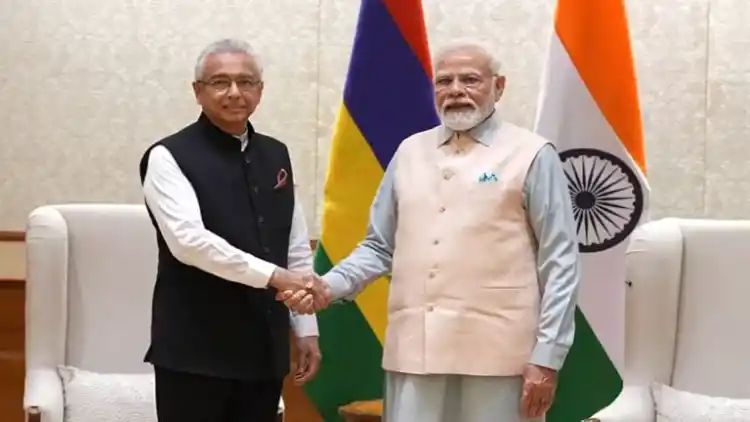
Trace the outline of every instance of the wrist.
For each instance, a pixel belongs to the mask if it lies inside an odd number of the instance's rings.
[[[558,371],[555,369],[537,364],[533,363],[528,363],[527,368],[524,372],[524,378],[537,379],[540,375],[543,380],[557,380]]]
[[[269,280],[268,285],[275,288],[279,288],[282,281],[285,277],[288,271],[286,269],[276,266],[270,276]]]

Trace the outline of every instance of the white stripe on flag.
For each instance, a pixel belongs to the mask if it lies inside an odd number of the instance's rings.
[[[542,88],[539,99],[535,131],[555,143],[559,152],[575,148],[593,148],[613,154],[629,166],[639,178],[644,194],[644,210],[648,210],[645,180],[641,172],[603,115],[557,36],[553,35],[551,41],[547,61],[544,71]],[[625,260],[625,254],[628,243],[628,239],[602,252],[583,253],[583,276],[579,304],[594,331],[604,346],[609,356],[618,368],[622,371],[624,354]]]

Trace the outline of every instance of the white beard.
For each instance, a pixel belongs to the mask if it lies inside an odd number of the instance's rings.
[[[491,110],[491,105],[489,111],[482,108],[476,108],[466,111],[448,111],[442,110],[440,116],[442,121],[445,126],[454,131],[463,132],[470,130],[480,124],[487,116]]]

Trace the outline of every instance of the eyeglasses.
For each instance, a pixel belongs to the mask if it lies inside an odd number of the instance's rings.
[[[238,90],[244,92],[251,92],[262,84],[261,80],[249,78],[242,78],[234,80],[227,78],[218,78],[206,81],[198,80],[196,82],[206,85],[210,88],[218,93],[225,93],[230,89],[233,83],[237,86]]]
[[[447,75],[436,78],[435,83],[435,88],[438,90],[444,90],[452,87],[456,80],[460,89],[475,89],[482,85],[485,81],[485,79],[478,75],[472,74],[462,74],[455,77]]]

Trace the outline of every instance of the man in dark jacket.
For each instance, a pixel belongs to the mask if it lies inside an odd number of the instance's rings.
[[[274,421],[284,376],[289,372],[289,328],[295,331],[298,349],[296,380],[302,384],[315,375],[321,358],[315,315],[294,315],[273,297],[278,290],[311,291],[306,275],[312,271],[312,255],[302,209],[295,196],[293,171],[287,147],[276,139],[256,132],[248,120],[260,101],[263,89],[262,67],[247,42],[223,39],[208,46],[198,58],[192,90],[203,110],[196,122],[148,147],[141,160],[140,171],[146,205],[156,230],[159,255],[158,273],[153,296],[151,343],[144,359],[155,367],[157,414],[161,422],[218,421]]]

